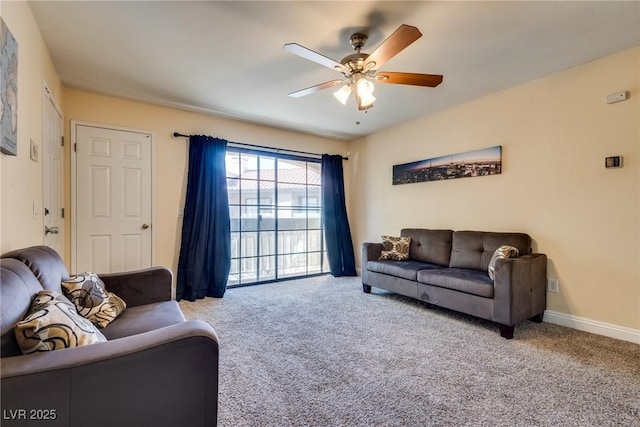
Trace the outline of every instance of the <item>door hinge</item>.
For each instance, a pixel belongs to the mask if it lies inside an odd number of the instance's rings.
[[[74,143],[74,152],[77,152],[77,143]]]
[[[61,218],[63,218],[64,220],[65,216],[65,208],[61,208]]]
[[[64,136],[61,136],[61,146],[64,147]]]

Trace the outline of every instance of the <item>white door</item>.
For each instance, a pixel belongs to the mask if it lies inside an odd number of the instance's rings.
[[[44,244],[54,249],[62,256],[64,252],[63,235],[63,201],[64,197],[63,188],[63,169],[62,126],[62,115],[48,88],[44,85],[42,152],[41,158],[43,162],[43,191],[44,233]]]
[[[75,123],[76,190],[75,201],[75,260],[74,271],[79,272],[89,271],[99,273],[128,271],[151,266],[152,235],[151,230],[151,134],[113,129]]]

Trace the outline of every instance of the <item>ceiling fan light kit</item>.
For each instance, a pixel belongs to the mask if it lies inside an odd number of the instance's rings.
[[[345,105],[353,91],[358,110],[366,110],[372,107],[376,99],[372,94],[375,88],[373,81],[390,84],[398,84],[429,87],[437,87],[442,81],[444,76],[440,75],[394,72],[382,72],[377,69],[422,36],[419,30],[415,27],[403,24],[370,54],[360,52],[368,38],[366,34],[360,33],[354,33],[350,38],[351,45],[357,52],[346,56],[339,62],[318,53],[295,43],[288,43],[283,46],[284,50],[327,67],[338,71],[343,74],[345,80],[333,80],[291,93],[289,97],[301,97],[339,84],[343,85],[333,93],[337,100]]]
[[[372,82],[366,79],[367,78],[360,73],[356,74],[346,83],[339,89],[333,93],[338,101],[345,105],[353,89],[351,88],[355,87],[356,91],[359,109],[367,109],[373,106],[376,99],[373,95],[373,92],[375,88]]]

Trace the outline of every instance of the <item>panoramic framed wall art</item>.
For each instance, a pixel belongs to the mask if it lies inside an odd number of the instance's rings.
[[[488,148],[432,158],[409,163],[394,165],[392,183],[396,185],[432,181],[501,174],[502,164],[501,156],[502,146],[495,146]]]
[[[4,21],[0,17],[0,152],[11,155],[17,155],[17,86],[18,49],[17,42],[7,27]]]

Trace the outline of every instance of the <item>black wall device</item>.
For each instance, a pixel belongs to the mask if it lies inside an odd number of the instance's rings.
[[[620,156],[613,156],[611,157],[606,157],[605,160],[605,167],[608,168],[618,168],[622,167],[622,157]]]

